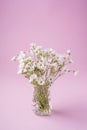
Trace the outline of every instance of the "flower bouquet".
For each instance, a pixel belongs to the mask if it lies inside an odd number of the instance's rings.
[[[20,74],[24,75],[24,77],[28,79],[28,81],[32,84],[34,89],[33,98],[33,109],[36,114],[41,115],[49,115],[51,113],[52,107],[51,109],[50,98],[50,93],[49,89],[53,82],[58,78],[63,75],[67,73],[72,72],[76,75],[77,73],[77,71],[68,69],[68,64],[74,63],[73,62],[71,58],[71,53],[69,49],[65,54],[57,54],[54,50],[50,48],[51,49],[43,49],[42,46],[35,46],[37,45],[32,43],[30,46],[30,49],[25,51],[22,51],[11,59],[18,62],[18,74]]]

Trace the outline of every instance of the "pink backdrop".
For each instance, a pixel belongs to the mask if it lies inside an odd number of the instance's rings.
[[[0,130],[59,130],[87,130],[87,71],[87,0],[0,0]],[[52,116],[48,117],[40,117],[33,114],[31,105],[32,103],[32,94],[33,90],[31,86],[28,82],[24,77],[17,75],[17,63],[12,62],[10,59],[17,53],[21,50],[27,49],[31,41],[35,41],[37,44],[41,44],[43,47],[48,48],[48,47],[56,49],[56,51],[62,53],[66,51],[67,49],[71,49],[72,53],[72,57],[74,61],[73,67],[79,70],[78,76],[76,78],[71,74],[62,77],[56,81],[53,85],[51,89],[51,95],[53,107],[53,112]]]

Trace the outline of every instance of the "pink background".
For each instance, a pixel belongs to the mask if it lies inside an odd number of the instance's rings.
[[[0,130],[59,130],[87,130],[87,71],[87,0],[0,0]],[[53,85],[51,89],[51,94],[53,109],[53,114],[49,117],[40,117],[33,114],[31,105],[32,103],[32,97],[33,89],[26,79],[24,77],[17,75],[17,63],[12,62],[10,59],[17,53],[21,50],[27,49],[31,41],[35,41],[37,44],[41,44],[43,47],[48,48],[48,47],[56,49],[56,51],[62,53],[66,51],[67,49],[71,49],[72,53],[72,57],[74,61],[72,67],[79,70],[78,76],[76,78],[71,74],[62,77],[56,81]]]

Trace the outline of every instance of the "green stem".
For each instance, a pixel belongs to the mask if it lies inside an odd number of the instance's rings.
[[[35,106],[36,104],[38,106],[38,110],[42,112],[48,110],[48,112],[50,108],[49,103],[49,92],[48,87],[42,86],[37,86],[39,87],[35,87],[34,90],[34,98]]]

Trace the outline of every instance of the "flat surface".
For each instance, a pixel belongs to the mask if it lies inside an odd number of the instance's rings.
[[[52,129],[56,130],[60,129],[61,130],[87,130],[87,89],[84,84],[85,84],[85,80],[79,83],[74,79],[70,82],[72,83],[67,83],[67,80],[62,79],[54,84],[50,90],[51,90],[51,96],[53,108],[52,115],[50,116],[37,116],[33,113],[32,108],[32,96],[33,88],[29,85],[27,81],[22,79],[20,76],[18,81],[18,79],[16,80],[10,78],[2,79],[2,85],[0,88],[0,130],[20,130],[18,129],[25,130],[30,130],[28,129],[34,130],[38,129],[39,130],[54,130]],[[74,80],[74,84],[73,82]]]

